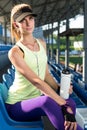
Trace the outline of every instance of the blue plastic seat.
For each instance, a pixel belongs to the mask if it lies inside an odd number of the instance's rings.
[[[6,73],[2,75],[2,77],[3,81],[7,87],[8,88],[12,85],[13,81],[12,77],[10,77],[12,76]]]
[[[42,120],[29,122],[23,122],[15,121],[9,117],[9,116],[6,109],[5,105],[5,101],[7,97],[8,90],[6,86],[5,85],[5,84],[0,83],[0,129],[7,130],[5,129],[14,130],[45,130],[43,128],[43,124]]]
[[[11,77],[13,81],[15,76],[15,72],[12,68],[8,68],[7,72]]]
[[[12,68],[15,72],[15,68],[13,64],[11,66],[11,70]]]
[[[87,105],[87,91],[80,87],[78,83],[73,80],[73,89],[77,96]]]

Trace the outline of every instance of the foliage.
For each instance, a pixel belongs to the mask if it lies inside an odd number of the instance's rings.
[[[83,34],[81,34],[77,36],[73,36],[69,37],[69,48],[70,50],[74,50],[74,46],[73,45],[74,41],[83,41]],[[66,47],[66,37],[60,37],[60,51],[64,51]],[[54,49],[58,48],[58,45],[57,44],[55,45],[54,43],[53,47]],[[53,36],[56,41],[56,44],[57,42],[57,35],[55,35]]]
[[[71,56],[69,57],[69,61],[70,63],[75,65],[75,64],[79,63],[81,66],[82,62],[82,57],[77,55],[78,56]],[[64,56],[60,56],[60,62],[65,61],[65,57]]]

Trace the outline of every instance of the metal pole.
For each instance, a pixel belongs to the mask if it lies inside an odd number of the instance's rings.
[[[65,67],[68,67],[69,65],[69,36],[66,36],[66,45],[65,58]],[[69,18],[67,16],[66,23],[66,30],[70,29],[69,28]]]
[[[4,16],[4,41],[6,45],[7,43],[7,31],[6,22],[6,18]]]
[[[51,31],[52,39],[51,37],[52,43],[52,61],[53,59],[53,21],[52,23],[52,27]]]
[[[58,45],[57,54],[57,59],[56,57],[57,61],[56,59],[57,63],[60,63],[60,57],[59,59],[60,51],[60,35],[59,37],[60,29],[60,20],[58,23],[58,28],[57,41],[57,47]]]
[[[87,85],[87,58],[86,60],[87,54],[87,0],[84,0],[84,12],[85,10],[84,15],[84,40],[83,44],[84,42],[83,47],[84,50],[83,55],[84,53],[83,58],[83,80]]]

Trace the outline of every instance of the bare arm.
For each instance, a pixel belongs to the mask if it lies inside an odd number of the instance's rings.
[[[57,83],[56,82],[52,76],[51,75],[48,68],[48,64],[46,68],[46,69],[45,82],[48,83],[55,91],[59,90],[57,89],[60,88],[60,85]]]
[[[39,89],[46,95],[47,95],[57,102],[58,104],[62,105],[66,103],[66,101],[58,95],[57,94],[47,83],[42,80],[28,67],[23,58],[23,54],[19,48],[15,46],[15,47],[12,48],[9,52],[9,58],[12,63],[20,73],[28,79],[31,83],[37,87],[37,89]]]

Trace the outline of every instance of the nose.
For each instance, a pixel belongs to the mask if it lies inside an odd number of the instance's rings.
[[[29,26],[30,24],[30,20],[28,18],[26,21],[26,25]]]

